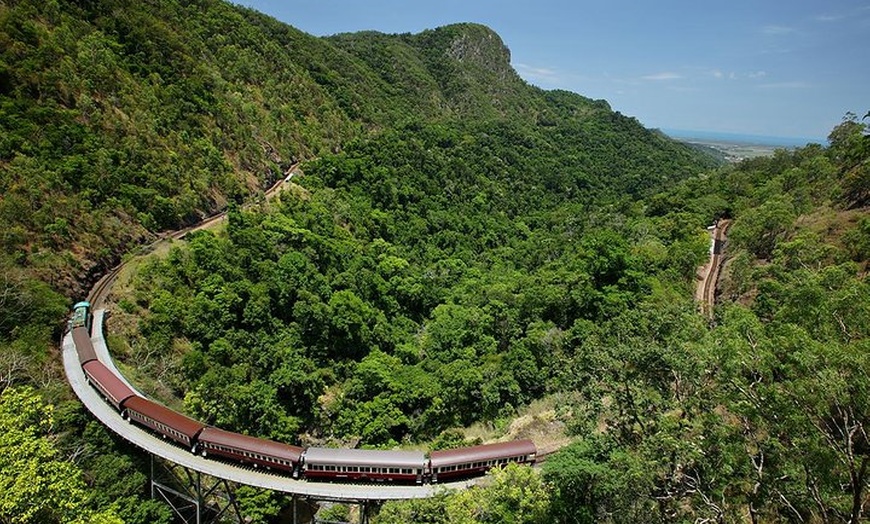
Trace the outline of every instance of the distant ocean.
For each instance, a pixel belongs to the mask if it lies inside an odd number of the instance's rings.
[[[707,142],[724,142],[738,144],[759,145],[788,148],[798,147],[802,147],[810,143],[815,143],[823,145],[827,145],[827,138],[812,138],[782,137],[720,132],[698,131],[667,129],[660,130],[672,138],[683,140],[695,140]]]

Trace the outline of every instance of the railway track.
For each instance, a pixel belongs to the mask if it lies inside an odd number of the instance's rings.
[[[126,422],[98,396],[88,384],[79,365],[71,335],[67,334],[63,344],[63,359],[68,379],[76,394],[90,411],[105,425],[133,444],[169,462],[219,479],[322,500],[355,501],[426,498],[446,489],[463,489],[479,484],[484,477],[415,486],[370,483],[348,483],[332,484],[297,480],[266,470],[254,468],[233,462],[209,460],[192,454],[166,442],[149,432]],[[227,211],[222,211],[184,229],[163,233],[154,241],[138,250],[141,256],[152,252],[164,243],[184,238],[188,233],[212,227],[227,219]],[[129,260],[125,260],[107,271],[94,285],[88,294],[88,299],[95,311],[104,310],[113,286]],[[102,345],[104,364],[116,370],[102,336],[103,311],[96,311],[92,340]],[[274,184],[265,194],[267,200],[277,195],[291,179],[299,164],[294,164],[288,172],[288,176]],[[551,449],[538,454],[538,467],[556,450]]]
[[[142,247],[140,251],[144,254],[152,252],[163,243],[184,238],[187,234],[214,226],[225,220],[227,216],[227,211],[223,210],[202,220],[197,223],[179,230],[164,232],[153,242]],[[107,298],[115,281],[127,262],[127,260],[118,264],[106,272],[94,285],[90,290],[87,297],[94,310],[105,308]],[[267,201],[276,197],[297,172],[300,163],[296,162],[287,169],[287,176],[276,181],[270,188],[265,191],[264,196]]]
[[[726,219],[718,221],[712,232],[712,241],[710,259],[706,265],[702,281],[699,285],[699,292],[695,295],[700,304],[700,309],[708,318],[712,319],[717,284],[723,258],[722,253],[726,239],[727,230],[730,225],[731,221]]]
[[[209,476],[231,482],[309,497],[319,500],[386,500],[427,498],[446,488],[463,489],[478,483],[478,478],[446,484],[426,484],[422,485],[343,483],[315,482],[294,479],[286,475],[277,474],[273,471],[205,458],[162,437],[124,419],[116,409],[104,400],[96,390],[89,385],[80,365],[71,333],[67,333],[62,343],[62,355],[65,371],[72,389],[89,411],[105,426],[132,444],[169,462]],[[95,331],[102,329],[102,325],[94,324]]]

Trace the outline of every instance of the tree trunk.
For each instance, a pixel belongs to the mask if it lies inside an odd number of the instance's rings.
[[[860,469],[856,473],[854,470],[851,474],[852,490],[852,506],[849,523],[856,524],[860,521],[863,511],[863,502],[862,498],[864,483],[868,462],[868,456],[862,458]]]

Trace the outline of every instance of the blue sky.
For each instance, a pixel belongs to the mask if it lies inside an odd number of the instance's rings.
[[[848,110],[862,116],[870,109],[870,0],[733,0],[713,2],[702,0],[660,0],[656,2],[617,0],[578,1],[562,0],[443,0],[424,2],[404,0],[235,0],[240,4],[263,12],[315,36],[370,30],[392,33],[413,33],[457,22],[481,22],[497,32],[512,52],[512,65],[525,80],[544,89],[566,89],[589,97],[607,100],[616,111],[638,118],[646,127],[806,138],[822,141]]]

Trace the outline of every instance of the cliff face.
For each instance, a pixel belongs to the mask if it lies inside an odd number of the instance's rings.
[[[484,26],[467,24],[458,26],[453,26],[455,34],[449,47],[446,51],[447,56],[471,68],[489,73],[502,81],[516,81],[517,76],[510,64],[511,52],[495,32]],[[451,31],[450,27],[441,29],[445,31]]]
[[[419,34],[414,43],[419,52],[426,56],[448,99],[452,100],[454,109],[461,113],[468,113],[484,116],[497,116],[526,119],[544,108],[540,91],[524,82],[510,64],[510,51],[499,36],[489,28],[476,24],[455,24]],[[448,75],[439,76],[438,71],[447,71]]]

